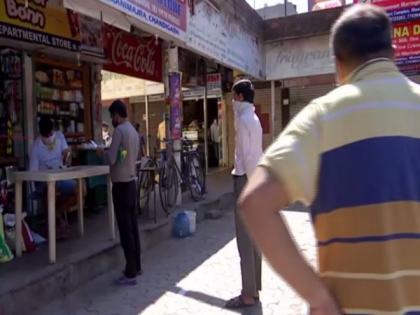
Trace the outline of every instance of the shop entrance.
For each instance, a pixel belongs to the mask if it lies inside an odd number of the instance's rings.
[[[209,168],[216,168],[221,166],[220,160],[222,159],[221,152],[222,143],[221,130],[221,122],[219,118],[218,109],[220,100],[217,98],[207,98],[207,119],[208,123],[207,128],[207,134],[205,134],[204,117],[204,108],[203,99],[187,100],[183,101],[183,126],[184,136],[196,142],[200,152],[204,156],[204,140],[207,136],[208,156],[208,164]]]

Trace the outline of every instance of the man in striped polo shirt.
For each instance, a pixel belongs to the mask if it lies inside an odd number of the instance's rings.
[[[390,21],[383,9],[370,5],[356,5],[346,11],[333,26],[331,38],[340,86],[325,96],[311,102],[290,124],[265,153],[242,195],[239,203],[246,224],[259,247],[280,275],[308,302],[312,315],[361,314],[420,314],[420,86],[412,82],[399,72],[393,61],[394,52],[392,46]],[[318,244],[319,274],[313,271],[301,256],[292,240],[278,211],[289,203],[300,200],[310,205],[313,223]]]

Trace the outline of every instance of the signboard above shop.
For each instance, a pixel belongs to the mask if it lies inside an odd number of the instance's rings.
[[[231,68],[239,70],[254,77],[259,78],[264,77],[263,61],[264,57],[263,53],[262,40],[258,39],[257,35],[250,33],[248,28],[240,23],[237,17],[231,15],[227,12],[217,10],[206,1],[197,2],[194,9],[194,15],[190,16],[188,24],[188,29],[186,41],[186,45],[199,53]]]
[[[308,0],[308,11],[318,11],[322,10],[336,8],[345,5],[345,0]]]
[[[187,27],[187,4],[185,0],[168,0],[164,1],[148,0],[99,0],[99,1],[120,11],[149,26],[182,40],[184,39]]]
[[[115,72],[144,79],[158,82],[162,82],[162,49],[161,41],[152,36],[143,38],[135,36],[131,34],[108,25],[104,25],[104,46],[108,62],[104,65],[104,69]]]
[[[266,72],[268,80],[273,80],[289,78],[293,78],[309,76],[334,73],[335,69],[333,58],[329,46],[329,36],[320,36],[308,38],[293,39],[280,42],[270,43],[265,46],[266,54]]]
[[[395,60],[400,69],[407,74],[420,74],[420,0],[403,1],[399,0],[355,0],[355,3],[369,3],[383,7],[388,13],[393,24],[393,36],[394,44],[396,47],[396,53]]]
[[[27,1],[25,6],[25,1],[11,0],[4,0],[0,2],[0,37],[51,47],[75,52],[80,51],[80,32],[78,20],[78,16],[69,10],[54,6],[47,1]]]

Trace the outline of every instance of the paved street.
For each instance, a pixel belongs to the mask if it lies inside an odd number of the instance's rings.
[[[115,272],[102,276],[61,301],[55,302],[48,306],[38,314],[83,315],[93,314],[110,315],[118,314],[131,315],[143,314],[145,315],[238,314],[266,315],[275,314],[287,315],[292,314],[305,314],[305,305],[273,272],[267,264],[263,264],[263,290],[261,296],[261,306],[241,311],[230,311],[223,309],[224,301],[238,293],[240,286],[239,259],[234,238],[233,213],[228,211],[222,219],[213,221],[205,221],[197,226],[196,236],[181,240],[171,239],[148,251],[144,256],[144,275],[139,278],[139,283],[136,287],[124,288],[115,287],[111,284],[113,279],[118,276],[121,266],[116,266]],[[315,254],[313,236],[310,228],[309,217],[306,213],[289,211],[284,213],[294,234],[306,257],[314,264]]]

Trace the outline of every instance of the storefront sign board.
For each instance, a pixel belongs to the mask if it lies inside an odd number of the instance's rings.
[[[29,1],[25,7],[25,1],[19,0],[5,0],[0,2],[0,37],[53,47],[73,51],[80,51],[80,33],[78,16],[71,11],[50,5],[47,0]]]
[[[179,39],[184,39],[187,26],[187,4],[185,0],[169,0],[165,1],[147,0],[98,0],[101,2],[129,15],[139,21],[166,33]]]
[[[201,1],[196,3],[194,15],[189,18],[186,45],[203,55],[229,67],[239,70],[256,78],[260,78],[264,76],[263,60],[264,60],[262,42],[257,35],[251,34],[245,25],[241,25],[238,21],[238,18],[226,12],[216,10],[205,1]]]
[[[105,70],[111,71],[139,78],[158,82],[162,82],[162,52],[161,41],[151,37],[140,38],[131,34],[108,25],[104,25],[104,42],[106,56],[108,61],[104,66]]]
[[[393,24],[393,39],[396,50],[396,54],[395,59],[397,64],[402,71],[406,73],[415,75],[420,73],[420,0],[409,0],[405,1],[397,0],[355,0],[354,3],[369,3],[383,7],[387,12]]]
[[[268,80],[276,80],[280,79],[301,77],[324,74],[335,73],[335,68],[333,58],[329,46],[329,36],[317,36],[319,37],[306,38],[289,40],[280,42],[266,44],[266,72]]]

